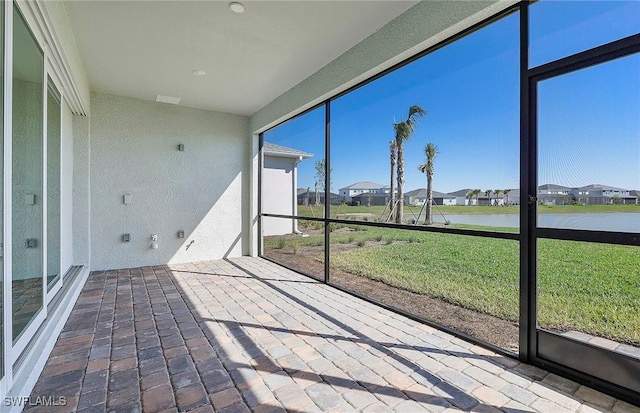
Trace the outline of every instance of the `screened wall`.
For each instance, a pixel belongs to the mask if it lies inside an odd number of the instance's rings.
[[[640,237],[640,162],[640,34],[640,5],[636,2],[524,2],[261,134],[261,256],[497,351],[583,382],[595,383],[603,390],[627,399],[638,397],[636,374],[640,374]],[[273,173],[273,144],[285,152],[305,153],[287,167],[293,179]],[[596,367],[604,362],[617,366],[604,373]],[[591,354],[592,361],[577,360],[573,354]]]

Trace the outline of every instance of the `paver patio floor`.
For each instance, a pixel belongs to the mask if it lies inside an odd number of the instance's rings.
[[[262,259],[246,258],[91,273],[32,393],[32,397],[65,396],[68,404],[57,408],[61,411],[103,412],[166,411],[277,412],[357,411],[370,412],[470,411],[543,412],[640,411],[636,407],[557,376],[494,353],[351,296]],[[55,411],[54,407],[26,407],[30,411]]]

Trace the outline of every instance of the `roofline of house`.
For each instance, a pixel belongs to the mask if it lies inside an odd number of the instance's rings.
[[[269,155],[272,156],[287,158],[298,158],[299,160],[311,158],[314,156],[312,154],[300,152],[301,153],[289,153],[276,151],[272,151],[266,150],[264,153],[265,156]]]

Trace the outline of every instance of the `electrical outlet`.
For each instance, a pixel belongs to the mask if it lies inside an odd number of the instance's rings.
[[[152,234],[151,236],[151,240],[153,241],[157,241],[158,239],[158,238],[157,234]]]
[[[178,238],[184,238],[185,236],[185,234],[183,230],[178,231],[178,235],[177,233]]]
[[[122,235],[122,241],[125,242],[130,242],[130,234],[128,233],[126,233]]]
[[[35,248],[36,246],[36,239],[34,238],[28,238],[30,239],[26,239],[25,243],[25,247],[28,248]]]

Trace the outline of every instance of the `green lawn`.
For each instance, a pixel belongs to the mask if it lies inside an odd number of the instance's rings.
[[[640,212],[640,205],[565,205],[563,206],[538,206],[538,211],[543,214],[548,213],[597,213],[620,212]],[[508,207],[486,206],[439,206],[434,209],[434,214],[439,214],[440,211],[445,214],[515,214],[519,213],[519,206],[514,205]],[[385,206],[355,206],[342,205],[338,206],[331,206],[331,218],[352,218],[357,216],[357,214],[369,214],[360,217],[359,219],[368,218],[378,220],[382,215]],[[324,206],[312,206],[298,205],[298,215],[308,217],[323,217]],[[408,219],[414,218],[412,212],[418,215],[421,207],[411,207],[405,206],[405,218]]]
[[[348,233],[331,235],[331,243],[348,243],[365,247],[332,252],[331,264],[352,273],[416,292],[438,297],[461,306],[515,321],[518,317],[519,281],[519,246],[518,241],[369,227],[353,226],[359,230]],[[640,271],[638,247],[551,240],[539,240],[539,283],[538,318],[542,326],[564,330],[576,330],[621,341],[640,344]],[[319,236],[289,239],[284,243],[271,239],[265,242],[265,248],[290,248],[290,244],[323,246],[323,238]],[[376,246],[368,247],[375,242]]]

